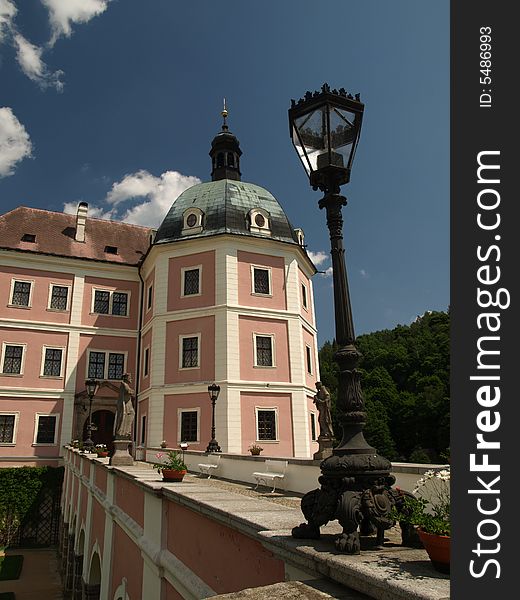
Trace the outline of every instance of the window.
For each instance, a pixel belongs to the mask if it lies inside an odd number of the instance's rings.
[[[118,248],[114,246],[106,245],[108,246],[105,246],[104,252],[109,254],[113,254],[117,255],[118,253]]]
[[[32,243],[35,243],[36,241],[36,236],[37,235],[33,234],[26,233],[22,235],[21,241]]]
[[[51,287],[51,295],[49,304],[49,308],[55,310],[61,310],[65,311],[68,307],[68,302],[69,286],[53,285]]]
[[[147,377],[149,374],[149,359],[150,351],[149,347],[148,347],[144,349],[143,366],[143,377]]]
[[[30,307],[31,294],[32,282],[26,281],[18,281],[14,280],[12,286],[11,305],[15,306],[24,307]]]
[[[57,425],[58,415],[46,415],[36,414],[36,434],[34,444],[56,444]]]
[[[255,335],[255,366],[270,367],[274,366],[273,355],[273,340],[272,336]]]
[[[181,337],[181,368],[195,368],[199,367],[199,336],[192,336],[188,337]]]
[[[259,208],[254,208],[249,211],[248,216],[249,228],[251,232],[263,235],[269,236],[271,235],[270,226],[270,214],[266,210]]]
[[[142,415],[141,420],[141,434],[140,441],[141,445],[145,445],[146,437],[146,427],[147,417],[146,415]]]
[[[193,213],[191,213],[187,216],[186,220],[186,224],[189,226],[187,227],[194,227],[197,223],[197,215]]]
[[[147,296],[147,310],[151,309],[152,308],[153,296],[153,285],[151,285],[148,287]]]
[[[307,372],[308,374],[312,374],[312,357],[311,350],[310,346],[306,345],[306,364]]]
[[[257,438],[259,441],[264,440],[271,440],[276,441],[277,439],[276,409],[257,409]]]
[[[15,438],[16,428],[18,413],[0,413],[0,444],[15,444]]]
[[[255,267],[253,267],[253,293],[258,294],[266,295],[270,295],[271,291],[270,280],[270,269]]]
[[[116,353],[101,351],[89,351],[88,370],[88,378],[115,380],[120,380],[125,372],[125,363],[126,357],[125,353]]]
[[[44,347],[44,357],[42,373],[43,376],[60,377],[62,376],[62,363],[63,349],[59,348],[52,348]]]
[[[94,290],[93,313],[100,314],[111,314],[117,316],[127,316],[128,312],[128,300],[129,294],[126,292],[121,292],[101,290]]]
[[[184,211],[183,216],[183,228],[181,232],[182,235],[193,235],[199,233],[203,230],[203,218],[204,214],[198,207],[190,207]]]
[[[310,415],[311,436],[311,438],[312,442],[317,440],[316,431],[316,414],[313,412],[311,412]]]
[[[24,345],[4,344],[3,349],[2,372],[4,374],[18,375],[22,374]]]
[[[302,282],[301,287],[302,305],[304,309],[307,309],[308,307],[307,293],[307,289],[305,285]]]
[[[201,267],[195,267],[197,268],[182,269],[183,287],[183,296],[194,295],[200,295],[200,275]]]
[[[198,410],[181,410],[180,437],[180,442],[198,442]]]

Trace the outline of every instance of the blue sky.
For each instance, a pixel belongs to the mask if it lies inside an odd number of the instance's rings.
[[[210,179],[209,143],[221,126],[222,98],[227,98],[230,130],[240,139],[242,150],[242,179],[266,187],[280,201],[293,225],[304,229],[308,246],[324,272],[330,266],[328,233],[324,213],[317,208],[321,193],[313,191],[290,142],[287,114],[291,99],[320,88],[324,82],[360,95],[365,107],[363,128],[350,183],[342,188],[349,201],[343,213],[347,263],[356,335],[408,323],[427,310],[446,310],[449,300],[449,0],[370,0],[361,3],[348,0],[265,0],[261,2],[197,0],[186,2],[155,0],[0,0],[0,212],[22,205],[58,211],[72,210],[80,200],[89,202],[91,214],[156,226],[178,194],[189,185]],[[334,337],[331,276],[316,275],[314,282],[320,344]]]

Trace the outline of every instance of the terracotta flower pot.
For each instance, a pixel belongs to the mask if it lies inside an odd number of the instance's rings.
[[[435,569],[443,573],[450,573],[450,538],[451,537],[427,533],[418,528],[418,535],[426,550]]]
[[[163,480],[166,481],[182,481],[184,477],[187,472],[186,470],[179,471],[170,469],[163,469],[162,472]]]
[[[99,452],[97,453],[98,457],[103,458],[108,457],[108,451],[104,451],[106,452]]]

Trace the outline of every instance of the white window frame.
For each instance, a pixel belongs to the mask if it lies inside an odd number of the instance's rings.
[[[252,233],[256,233],[268,236],[271,236],[270,221],[270,213],[264,209],[260,208],[254,208],[249,211],[249,228]],[[260,227],[256,224],[255,219],[258,214],[263,216],[265,220],[264,226]]]
[[[150,373],[150,358],[151,354],[150,350],[150,346],[148,344],[143,350],[143,360],[142,377],[145,378],[145,377],[149,377]],[[146,355],[148,352],[148,361],[146,359]],[[145,373],[145,367],[147,367],[147,371]],[[148,362],[148,366],[146,363]]]
[[[71,290],[72,286],[70,284],[66,284],[51,282],[49,285],[48,301],[47,306],[47,310],[55,312],[66,312],[70,311],[71,295]],[[60,287],[67,288],[67,300],[65,309],[60,309],[51,307],[52,296],[52,292],[54,287]]]
[[[311,441],[313,442],[317,442],[318,440],[318,421],[317,416],[315,411],[309,411],[310,419],[310,427]],[[315,437],[312,436],[313,425],[314,423],[314,433]]]
[[[255,332],[253,332],[253,342],[254,364],[254,368],[268,369],[275,368],[276,366],[275,338],[274,334]],[[258,365],[257,348],[257,337],[266,337],[271,338],[272,365]]]
[[[25,361],[27,345],[26,343],[14,342],[4,341],[2,344],[2,350],[0,366],[0,376],[19,377],[24,375]],[[9,346],[15,346],[22,347],[22,353],[21,362],[20,373],[4,373],[4,366],[6,347]]]
[[[309,344],[305,344],[305,369],[307,374],[309,375],[313,375],[313,361],[312,357],[313,355],[312,348]]]
[[[145,413],[146,414],[141,414],[140,429],[140,434],[139,439],[140,437],[139,445],[144,446],[142,445],[146,445],[147,439],[147,429],[148,421],[147,416],[149,416]]]
[[[251,264],[251,293],[253,296],[268,297],[273,297],[272,290],[272,268],[264,265]],[[268,272],[268,278],[269,292],[265,293],[255,292],[255,269],[259,269]]]
[[[202,295],[202,265],[200,264],[198,265],[182,267],[181,270],[181,297],[184,298],[197,297]],[[198,269],[199,273],[199,292],[195,294],[185,294],[185,275],[186,271],[193,271]]]
[[[65,347],[52,345],[44,345],[42,348],[42,352],[40,373],[40,377],[46,378],[53,379],[63,378],[64,368],[64,361],[66,349]],[[57,350],[61,350],[62,352],[60,368],[60,375],[44,375],[44,370],[46,354],[47,349]]]
[[[100,315],[108,317],[129,318],[130,310],[131,294],[131,290],[112,290],[100,287],[92,287],[91,309],[90,314],[93,315]],[[127,294],[127,311],[126,315],[116,315],[112,314],[113,306],[113,294],[115,293]],[[109,293],[109,313],[99,313],[94,311],[95,301],[95,294],[97,291]]]
[[[11,284],[9,298],[9,302],[8,306],[12,308],[16,308],[27,309],[32,308],[32,304],[34,287],[35,281],[30,279],[12,278],[11,280]],[[16,282],[25,283],[29,283],[30,285],[29,297],[28,304],[24,305],[14,304],[13,301],[14,288]]]
[[[193,333],[191,334],[185,334],[179,335],[179,370],[185,371],[188,370],[201,369],[201,333]],[[198,338],[197,349],[197,366],[191,367],[182,367],[183,359],[183,340],[188,338]]]
[[[0,411],[0,415],[11,416],[15,417],[14,421],[13,430],[13,437],[11,442],[0,442],[0,447],[11,447],[16,445],[17,432],[20,413],[19,411]]]
[[[35,420],[33,440],[33,446],[56,446],[58,443],[58,433],[59,429],[60,413],[46,413],[36,412],[35,415]],[[46,417],[54,417],[56,418],[55,422],[54,439],[53,443],[39,443],[35,440],[37,440],[39,420],[39,416]]]
[[[187,440],[181,440],[182,422],[182,413],[193,412],[197,412],[197,441],[190,441],[187,443],[196,444],[200,444],[200,426],[201,422],[200,415],[201,410],[200,407],[195,407],[191,408],[177,408],[177,419],[178,423],[177,432],[177,444]]]
[[[118,379],[109,379],[108,376],[109,358],[108,354],[120,354],[124,355],[123,369],[123,373],[126,373],[127,371],[128,351],[112,350],[106,350],[91,348],[87,349],[87,359],[85,372],[87,377],[88,377],[90,361],[90,356],[93,352],[105,354],[104,371],[104,375],[103,379],[110,381],[121,381]]]
[[[301,300],[302,307],[305,311],[309,312],[309,292],[308,288],[306,284],[300,281],[301,287],[300,286]]]
[[[146,296],[146,310],[145,312],[147,313],[152,310],[153,306],[154,295],[153,292],[153,282],[147,287]]]
[[[278,407],[273,407],[255,406],[255,428],[256,442],[261,443],[277,443],[280,441],[279,436],[279,416]],[[272,440],[259,439],[258,416],[259,411],[270,411],[275,413],[275,431],[276,439]]]
[[[202,232],[203,228],[202,222],[204,214],[201,209],[197,207],[191,206],[184,211],[183,216],[183,228],[180,235],[192,235],[197,234]],[[190,227],[187,223],[187,219],[191,214],[195,215],[197,220],[195,224]]]

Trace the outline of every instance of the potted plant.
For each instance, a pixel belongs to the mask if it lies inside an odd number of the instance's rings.
[[[253,455],[260,455],[261,451],[264,449],[255,443],[253,443],[249,446],[249,450],[252,456]]]
[[[106,445],[104,444],[97,444],[95,447],[95,451],[100,459],[108,456],[108,450]]]
[[[168,481],[181,481],[187,472],[187,467],[183,460],[182,455],[173,449],[166,454],[157,452],[156,457],[160,459],[165,456],[167,456],[165,462],[154,464],[154,468],[163,476],[163,480]]]
[[[160,442],[160,447],[162,448],[166,448],[167,446],[167,442],[168,441],[164,440]]]
[[[404,497],[404,506],[397,520],[416,526],[418,535],[426,550],[435,569],[444,573],[450,573],[450,533],[451,529],[450,512],[450,466],[440,470],[428,470],[418,482],[413,492],[416,498]]]

